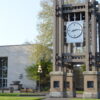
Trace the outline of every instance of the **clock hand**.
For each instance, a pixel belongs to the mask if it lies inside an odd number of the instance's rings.
[[[73,30],[71,31],[73,32],[81,29],[75,29]]]

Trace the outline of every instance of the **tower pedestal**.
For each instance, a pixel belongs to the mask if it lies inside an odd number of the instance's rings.
[[[64,82],[66,79],[66,73],[59,71],[55,71],[57,72],[52,72],[50,73],[51,79],[51,85],[50,92],[49,96],[52,97],[66,97],[66,89],[64,87]]]
[[[66,91],[67,97],[75,97],[76,96],[74,83],[73,77],[73,73],[67,73],[66,80]]]
[[[83,98],[100,98],[100,72],[94,71],[87,71],[83,73],[84,75],[84,89]]]

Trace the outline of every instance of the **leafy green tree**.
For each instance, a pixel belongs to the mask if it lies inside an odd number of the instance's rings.
[[[41,3],[42,10],[41,11],[39,14],[39,22],[38,26],[39,34],[37,37],[37,39],[36,44],[33,45],[31,49],[32,49],[32,54],[31,58],[34,62],[36,64],[30,65],[32,66],[27,67],[26,71],[27,73],[27,77],[32,80],[36,80],[39,81],[39,73],[37,72],[38,70],[38,66],[40,65],[42,66],[42,70],[43,72],[41,74],[41,86],[43,86],[45,88],[49,87],[50,81],[49,83],[50,78],[49,73],[51,72],[52,68],[52,61],[51,63],[52,55],[52,41],[53,25],[52,27],[53,23],[53,17],[52,19],[53,13],[53,8],[52,10],[53,5],[51,0],[42,0]]]
[[[42,90],[47,88],[48,90],[50,82],[50,80],[49,82],[50,78],[49,74],[52,70],[52,66],[51,68],[52,64],[50,60],[48,60],[43,59],[39,62],[41,63],[35,64],[34,64],[26,68],[27,76],[30,80],[36,80],[37,82],[37,84],[40,80],[41,78],[41,82],[40,82],[42,87],[41,88]],[[40,76],[40,73],[38,71],[38,67],[40,64],[42,68],[42,72]]]
[[[32,51],[31,59],[33,60],[35,64],[38,63],[43,59],[47,60],[51,60],[52,56],[51,53],[52,55],[52,49],[47,46],[46,46],[42,44],[34,44],[31,49]]]
[[[82,72],[86,71],[86,65],[84,63],[81,67]]]
[[[39,15],[39,22],[38,26],[39,34],[37,37],[37,42],[39,42],[39,43],[47,46],[50,47],[52,46],[52,40],[53,26],[53,4],[52,0],[42,0],[41,2],[41,6],[42,10],[40,11],[38,17]]]

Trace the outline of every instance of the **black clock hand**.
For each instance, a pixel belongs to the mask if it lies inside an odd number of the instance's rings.
[[[73,32],[81,29],[75,29],[73,30],[71,31]]]

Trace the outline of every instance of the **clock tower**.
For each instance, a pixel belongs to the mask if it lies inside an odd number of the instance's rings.
[[[84,87],[83,98],[100,98],[100,4],[95,0],[82,0],[85,2],[80,2],[72,4],[65,3],[69,0],[53,0],[54,2],[54,25],[53,44],[53,70],[50,74],[51,79],[49,80],[51,81],[50,94],[51,97],[75,97],[76,95],[75,89],[76,89],[74,74],[74,68],[80,66],[84,65],[86,67],[84,73],[83,71],[84,81]]]

